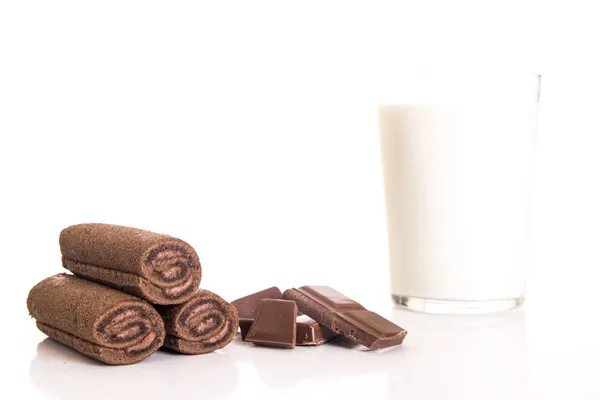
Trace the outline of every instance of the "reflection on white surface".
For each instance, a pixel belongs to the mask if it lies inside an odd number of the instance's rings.
[[[338,398],[342,395],[352,398],[363,396],[372,399],[458,398],[463,399],[517,399],[528,398],[525,318],[522,310],[478,316],[449,316],[420,314],[394,310],[386,315],[407,329],[409,333],[404,345],[383,351],[367,351],[344,339],[331,344],[315,347],[298,347],[294,350],[264,348],[241,342],[239,337],[230,345],[218,352],[199,356],[186,356],[162,350],[135,366],[110,367],[89,359],[50,339],[40,342],[30,366],[30,376],[36,388],[58,399],[130,399],[135,398],[160,399],[194,395],[209,398],[249,398],[258,393],[264,398],[299,398],[311,396]]]
[[[199,357],[191,357],[161,350],[142,362],[134,365],[114,367],[108,366],[82,355],[51,339],[46,339],[39,343],[36,355],[30,365],[30,376],[35,386],[59,399],[72,400],[79,399],[165,399],[169,398],[176,399],[194,392],[210,393],[214,390],[223,395],[233,392],[237,386],[238,374],[236,364],[224,354],[216,352]]]
[[[414,330],[413,341],[407,343],[407,350],[401,362],[390,365],[388,378],[389,398],[397,398],[397,394],[404,393],[408,398],[505,399],[519,399],[528,397],[527,374],[527,351],[525,317],[522,308],[506,312],[480,315],[455,316],[445,315],[429,315],[396,311],[394,319],[405,321],[408,331]]]

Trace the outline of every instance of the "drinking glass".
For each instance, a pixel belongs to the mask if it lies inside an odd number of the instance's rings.
[[[417,311],[443,313],[479,313],[503,310],[523,305],[526,291],[526,271],[534,154],[540,82],[540,74],[464,74],[449,74],[410,75],[395,80],[388,88],[389,95],[378,105],[378,113],[387,218],[392,299],[400,306]]]

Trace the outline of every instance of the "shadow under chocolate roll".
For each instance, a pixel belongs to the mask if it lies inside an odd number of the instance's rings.
[[[167,334],[165,339],[164,346],[184,354],[199,354],[208,353],[221,348],[230,343],[236,335],[238,328],[238,316],[237,311],[234,307],[219,296],[207,290],[201,289],[194,297],[183,304],[170,306],[157,306],[156,308],[163,318]]]
[[[179,304],[191,298],[197,290],[201,279],[201,265],[197,254],[191,246],[182,240],[169,236],[129,227],[96,223],[70,226],[61,232],[59,240],[62,256],[63,267],[77,275],[135,295],[155,304]]]
[[[42,281],[32,288],[27,299],[27,307],[32,317],[36,319],[37,327],[48,336],[80,352],[105,363],[119,365],[136,363],[146,358],[158,350],[162,344],[165,337],[165,331],[162,319],[150,304],[135,297],[87,280],[64,274],[58,274]]]

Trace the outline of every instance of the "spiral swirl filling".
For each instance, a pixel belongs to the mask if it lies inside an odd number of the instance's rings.
[[[186,308],[180,315],[178,319],[178,325],[182,327],[180,335],[183,339],[205,343],[211,346],[217,345],[229,339],[229,334],[232,328],[231,321],[227,318],[227,314],[222,304],[213,299],[200,298],[190,302]]]
[[[169,298],[175,298],[180,297],[194,290],[194,272],[199,266],[191,253],[180,245],[172,244],[167,245],[162,245],[150,251],[145,262],[146,276],[152,283],[162,289],[164,295]]]
[[[104,316],[99,323],[95,331],[95,338],[98,343],[106,347],[117,349],[122,349],[128,353],[133,355],[143,353],[154,348],[160,339],[149,313],[144,307],[138,304],[130,304],[120,306],[115,310]]]

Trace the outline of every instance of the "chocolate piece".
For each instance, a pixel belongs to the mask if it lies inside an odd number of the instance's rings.
[[[59,240],[63,266],[76,275],[132,294],[155,304],[180,304],[191,298],[198,289],[202,273],[198,256],[192,247],[182,240],[169,236],[124,226],[101,224],[82,224],[68,227],[61,232]]]
[[[304,315],[297,316],[296,325],[296,345],[305,346],[321,345],[342,336],[334,332],[310,318]],[[254,320],[249,318],[240,318],[239,323],[242,340],[246,340],[246,337]]]
[[[296,325],[297,307],[295,302],[291,301],[275,299],[263,299],[260,304],[256,317],[245,339],[257,345],[285,348],[294,348],[296,340]]]
[[[297,289],[288,289],[284,293],[282,298],[295,301],[300,311],[332,330],[371,349],[380,349],[401,344],[406,335],[407,331],[388,320],[373,312],[366,310],[362,305],[327,286],[304,286]]]
[[[251,318],[239,318],[239,326],[241,333],[241,337],[244,342],[248,333],[255,319]]]
[[[296,327],[297,325],[296,334],[296,345],[307,346],[311,346],[323,344],[340,337],[341,335],[332,331],[331,330],[305,315],[297,316]]]
[[[37,327],[48,336],[86,355],[106,363],[118,365],[136,363],[146,358],[158,350],[165,337],[165,329],[161,317],[147,302],[125,293],[77,277],[59,273],[42,281],[32,288],[27,299],[27,307],[32,317],[36,319]]]
[[[167,334],[163,346],[185,354],[204,354],[222,348],[232,341],[238,329],[238,316],[235,308],[219,296],[207,290],[200,289],[196,295],[183,304],[166,306],[156,306],[164,321]]]
[[[236,300],[231,303],[236,309],[240,319],[245,318],[253,320],[257,312],[262,299],[281,299],[282,293],[278,287],[272,287],[249,295]]]

